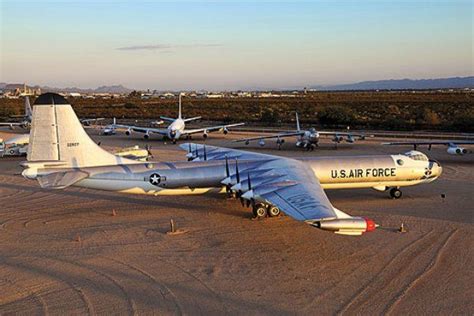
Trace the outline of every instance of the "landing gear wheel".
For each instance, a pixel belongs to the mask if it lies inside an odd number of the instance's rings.
[[[392,188],[389,193],[392,198],[397,199],[401,198],[402,195],[402,191],[396,188]]]
[[[255,218],[259,219],[261,218],[265,218],[267,214],[267,209],[265,205],[261,204],[256,204],[253,209],[253,213],[255,217]]]
[[[268,209],[268,215],[271,217],[275,217],[279,216],[281,212],[279,208],[275,206],[269,206]]]

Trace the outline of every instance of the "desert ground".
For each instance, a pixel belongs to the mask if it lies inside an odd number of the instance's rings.
[[[442,147],[423,151],[441,162],[444,174],[432,184],[403,188],[403,197],[398,200],[390,199],[387,193],[373,190],[335,190],[326,192],[334,206],[348,213],[371,218],[382,226],[377,230],[359,237],[341,236],[314,228],[285,216],[263,220],[251,220],[251,211],[219,194],[199,196],[151,196],[129,195],[75,188],[51,191],[41,189],[36,182],[20,177],[22,157],[0,158],[0,314],[50,314],[161,314],[246,314],[425,314],[474,314],[474,154],[450,157]],[[329,140],[323,140],[320,148],[311,153],[299,150],[289,141],[280,152],[271,142],[264,146],[229,143],[229,139],[241,137],[245,134],[211,134],[206,143],[294,157],[396,153],[408,151],[408,147],[381,147],[380,140],[370,139],[352,144],[341,144],[336,150]],[[155,160],[185,160],[185,153],[174,145],[153,138],[150,142]],[[92,129],[93,138],[109,150],[145,142],[138,136],[100,136]],[[185,234],[168,235],[171,218]],[[402,222],[409,231],[405,233],[396,232]],[[0,137],[7,138],[12,135],[5,130]],[[194,141],[203,142],[199,135]]]

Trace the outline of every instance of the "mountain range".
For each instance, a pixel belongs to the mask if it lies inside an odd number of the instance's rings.
[[[366,81],[354,83],[333,85],[325,85],[309,86],[310,89],[325,91],[362,90],[405,90],[442,89],[453,88],[457,89],[468,88],[474,88],[474,76],[466,77],[437,78],[433,79],[396,79],[372,81]],[[41,88],[42,91],[72,93],[70,92],[89,93],[114,93],[127,94],[134,90],[121,85],[101,86],[97,88],[88,88],[88,89],[72,87],[62,88],[35,85],[37,86],[28,86],[31,88]],[[11,83],[0,83],[0,89],[4,89]],[[24,84],[14,84],[14,86],[21,86]],[[273,90],[271,89],[257,89],[260,90]],[[254,88],[248,90],[258,90]]]
[[[447,78],[425,79],[420,79],[416,80],[410,79],[393,79],[389,80],[367,81],[345,84],[322,86],[314,86],[309,88],[319,90],[395,90],[407,90],[414,89],[419,90],[426,89],[467,88],[474,88],[474,76],[470,76],[468,77],[455,77]]]

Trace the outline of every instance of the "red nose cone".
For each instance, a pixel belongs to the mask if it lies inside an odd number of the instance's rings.
[[[369,219],[365,219],[366,223],[366,232],[374,231],[378,225],[376,225],[376,224],[373,220]]]

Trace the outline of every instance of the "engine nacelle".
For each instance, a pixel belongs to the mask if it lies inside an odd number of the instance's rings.
[[[263,147],[265,145],[265,141],[262,139],[258,142],[259,146]]]
[[[125,132],[126,135],[129,136],[132,134],[132,130],[131,129],[127,129]]]
[[[148,140],[150,138],[150,134],[148,132],[144,134],[143,138],[146,140]]]
[[[455,155],[463,155],[468,153],[467,149],[457,146],[449,146],[447,150],[448,154]]]
[[[278,144],[284,144],[285,143],[285,139],[282,139],[278,138],[276,142]]]
[[[223,128],[222,132],[223,132],[224,135],[227,135],[229,132],[227,128]]]
[[[312,223],[312,225],[323,230],[332,231],[338,234],[347,235],[361,235],[362,233],[374,231],[378,225],[372,220],[359,217],[352,217],[350,218],[341,218],[329,220],[325,220],[317,222]]]
[[[208,132],[206,131],[204,131],[203,136],[204,139],[207,139],[208,135]]]
[[[335,142],[340,143],[343,139],[343,137],[338,135],[335,135],[332,140],[334,141],[332,142]]]
[[[249,145],[250,141],[248,140],[246,140],[245,143],[245,145]]]
[[[350,143],[354,143],[355,142],[355,138],[351,135],[348,135],[346,139],[346,142]]]

